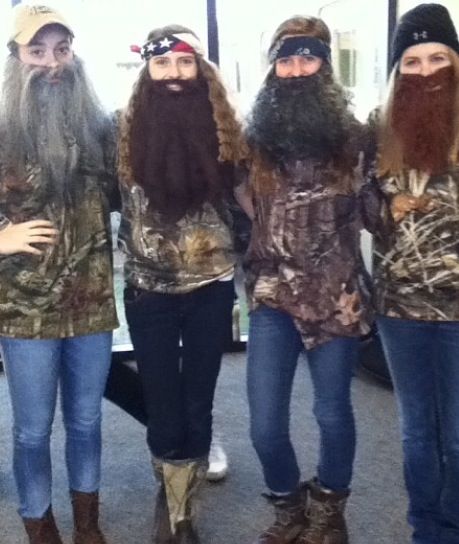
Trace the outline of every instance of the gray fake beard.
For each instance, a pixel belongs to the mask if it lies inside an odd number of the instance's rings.
[[[82,62],[77,58],[60,72],[56,83],[51,83],[48,79],[51,70],[27,65],[11,56],[6,67],[1,120],[2,126],[9,135],[8,142],[9,152],[6,156],[11,158],[13,170],[17,170],[15,165],[29,162],[39,165],[46,178],[55,186],[61,187],[70,182],[76,169],[84,165],[85,170],[102,172],[104,160],[102,140],[107,127],[107,119],[89,83],[86,78]]]

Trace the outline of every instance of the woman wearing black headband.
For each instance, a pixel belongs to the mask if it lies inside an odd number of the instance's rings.
[[[357,358],[359,336],[368,330],[366,306],[367,298],[359,243],[361,227],[356,195],[360,184],[356,138],[361,130],[349,110],[345,91],[334,80],[330,60],[330,31],[321,19],[294,17],[281,24],[274,36],[269,54],[272,67],[255,102],[248,125],[248,140],[252,153],[250,179],[256,211],[246,264],[248,289],[251,305],[248,354],[248,391],[251,419],[251,438],[261,462],[270,497],[275,505],[276,521],[257,538],[257,544],[284,544],[292,542],[304,544],[346,544],[348,540],[344,510],[350,487],[355,448],[355,430],[350,391],[353,364]],[[301,352],[306,353],[314,389],[314,413],[320,429],[320,451],[316,477],[306,485],[300,486],[300,471],[289,435],[289,408],[293,379]]]

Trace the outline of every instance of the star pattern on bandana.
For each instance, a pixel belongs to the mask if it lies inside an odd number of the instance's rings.
[[[143,60],[149,60],[151,57],[165,54],[171,51],[181,51],[194,52],[193,48],[185,42],[182,41],[173,36],[168,36],[157,40],[152,40],[146,43],[140,48],[141,56]]]
[[[170,41],[167,37],[165,38],[159,42],[159,46],[162,48],[170,48],[170,47],[173,42],[171,39]]]

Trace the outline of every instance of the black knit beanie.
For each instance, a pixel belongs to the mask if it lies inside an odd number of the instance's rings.
[[[436,42],[443,44],[449,47],[459,54],[459,45],[458,36],[452,20],[447,8],[439,4],[432,3],[428,4],[422,4],[405,13],[400,19],[395,30],[392,46],[392,67],[398,62],[406,49],[410,47],[421,43]]]

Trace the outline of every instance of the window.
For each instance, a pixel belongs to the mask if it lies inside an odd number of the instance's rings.
[[[322,17],[330,28],[333,37],[332,50],[335,71],[343,84],[353,91],[356,116],[364,120],[369,112],[381,101],[386,79],[388,0],[338,0],[326,2],[322,0],[309,1],[306,5],[303,1],[289,0],[270,5],[268,10],[264,2],[247,2],[243,0],[234,0],[230,2],[218,0],[218,13],[221,67],[227,81],[237,93],[240,107],[246,113],[261,84],[267,69],[266,54],[273,31],[282,21],[295,14],[312,15]]]

